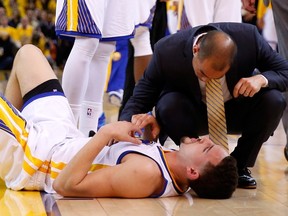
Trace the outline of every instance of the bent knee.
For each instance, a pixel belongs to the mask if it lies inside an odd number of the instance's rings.
[[[18,52],[22,53],[33,52],[42,52],[38,47],[32,44],[27,44],[23,45],[21,48],[20,47]]]
[[[261,105],[262,109],[265,109],[266,107],[266,110],[276,112],[283,112],[286,107],[286,103],[285,99],[283,95],[280,91],[274,89],[268,91],[263,94]]]
[[[283,95],[280,91],[276,90],[273,90],[271,93],[270,99],[269,101],[271,105],[272,106],[277,109],[278,108],[282,110],[284,110],[287,104],[285,99]]]
[[[42,51],[36,46],[32,44],[26,44],[24,45],[20,48],[19,49],[17,52],[16,57],[15,55],[15,60],[16,62],[19,58],[23,59],[21,58],[26,58],[30,56],[31,54],[36,53],[42,53]]]

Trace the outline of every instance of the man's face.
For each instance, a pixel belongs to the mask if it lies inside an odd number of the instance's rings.
[[[229,154],[222,146],[214,144],[208,137],[204,137],[200,139],[185,137],[181,140],[180,150],[185,153],[185,157],[189,157],[194,165],[199,167],[203,167],[205,165],[209,162],[214,165],[216,165],[220,163],[225,157],[229,155]]]
[[[210,80],[211,79],[218,79],[222,77],[226,74],[229,69],[229,68],[231,66],[227,65],[221,70],[215,70],[213,66],[217,61],[217,57],[213,58],[215,57],[208,58],[201,61],[200,60],[197,53],[195,53],[192,61],[192,65],[194,69],[196,75],[201,81],[206,82]]]

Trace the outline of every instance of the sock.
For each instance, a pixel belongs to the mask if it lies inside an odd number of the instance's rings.
[[[92,130],[95,132],[97,131],[98,123],[98,119],[102,113],[103,111],[102,103],[97,103],[89,101],[84,101],[81,103],[80,114],[79,123],[79,127],[80,131],[84,133],[85,136],[88,136],[90,131]]]

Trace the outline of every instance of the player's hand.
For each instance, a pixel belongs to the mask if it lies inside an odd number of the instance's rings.
[[[111,140],[108,145],[110,145],[118,141],[125,141],[137,144],[141,144],[141,141],[133,136],[137,131],[137,133],[141,133],[141,131],[140,127],[130,122],[124,121],[117,121],[119,122],[115,122],[105,125],[103,128],[102,126],[98,132],[103,132],[108,136],[110,136],[110,140]]]

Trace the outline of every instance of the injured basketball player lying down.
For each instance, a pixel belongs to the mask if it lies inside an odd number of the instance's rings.
[[[228,154],[224,148],[215,144],[207,137],[197,138],[183,137],[179,150],[168,149],[153,141],[148,142],[135,137],[135,133],[141,134],[141,128],[147,125],[151,126],[153,139],[157,139],[160,130],[155,118],[147,114],[141,114],[135,115],[131,122],[121,121],[111,123],[104,126],[92,137],[87,137],[79,131],[67,99],[64,94],[60,84],[45,57],[39,49],[32,45],[25,45],[17,52],[4,96],[0,96],[0,178],[4,180],[6,187],[15,190],[37,190],[49,193],[57,193],[63,196],[78,197],[112,197],[133,198],[177,196],[183,194],[191,189],[200,197],[205,198],[225,199],[231,197],[236,188],[238,179],[235,159]]]

